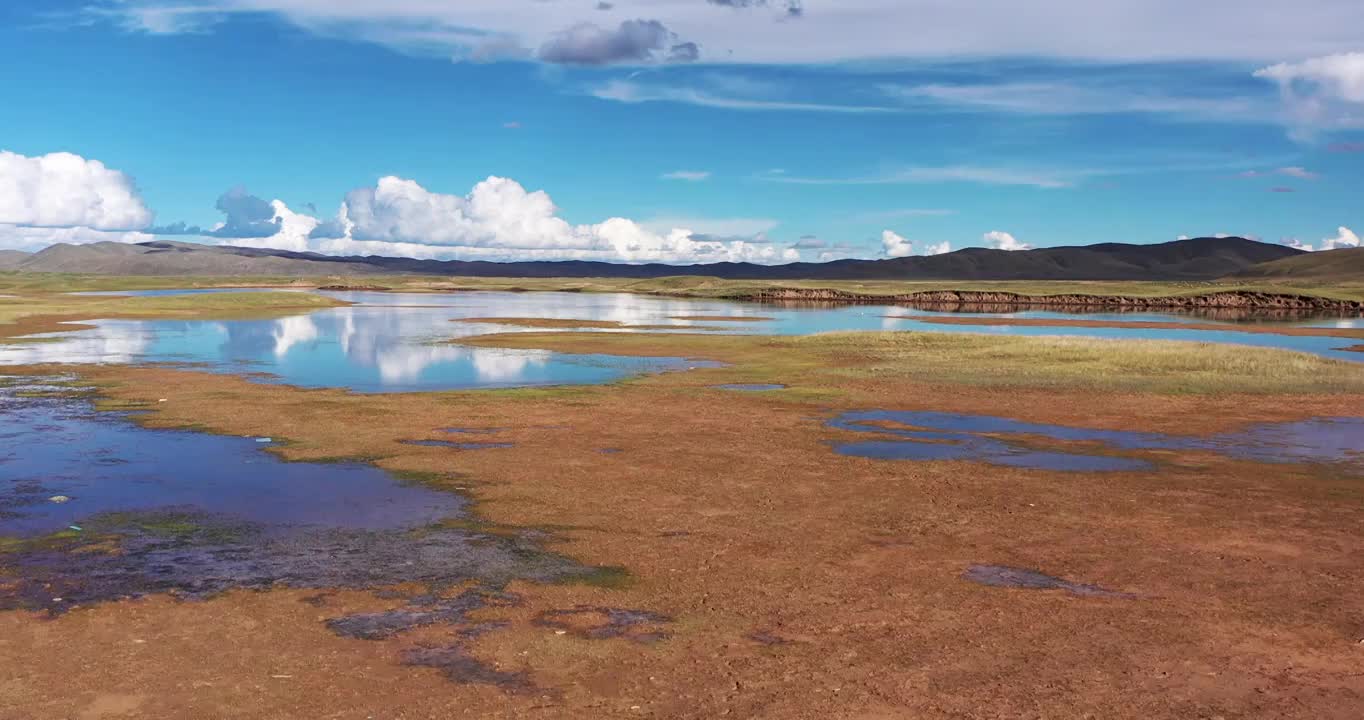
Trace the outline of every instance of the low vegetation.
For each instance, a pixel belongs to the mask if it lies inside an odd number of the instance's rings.
[[[908,332],[849,332],[796,337],[707,336],[694,334],[612,335],[560,333],[499,334],[459,340],[474,345],[633,355],[690,357],[718,360],[731,365],[724,374],[740,376],[742,382],[777,382],[789,384],[837,385],[840,380],[892,380],[918,383],[1188,394],[1253,393],[1364,393],[1364,365],[1290,351],[1204,343],[1169,341],[1135,341],[1056,337],[1004,337],[985,335]]]
[[[0,337],[10,337],[54,330],[58,320],[72,320],[117,318],[180,318],[191,317],[225,319],[271,317],[345,305],[345,303],[328,297],[309,293],[279,292],[222,293],[157,297],[84,296],[61,293],[29,293],[20,296],[0,298]]]
[[[1005,387],[1088,389],[1108,391],[1174,393],[1364,393],[1364,368],[1360,364],[1327,359],[1307,353],[1219,344],[1170,341],[1132,341],[1063,337],[1003,337],[980,335],[897,332],[893,333],[839,333],[790,339],[793,346],[819,353],[829,361],[829,373],[851,377],[898,376],[925,382],[946,382]]]

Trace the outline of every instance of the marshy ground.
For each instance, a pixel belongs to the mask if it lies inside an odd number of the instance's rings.
[[[74,372],[102,409],[137,413],[117,422],[272,440],[261,451],[292,462],[363,462],[469,501],[432,530],[481,559],[431,576],[406,570],[403,543],[366,542],[311,554],[324,569],[350,566],[328,556],[383,558],[385,573],[365,581],[309,580],[295,568],[189,592],[108,593],[51,611],[23,571],[31,541],[0,544],[0,596],[19,587],[38,601],[0,613],[0,717],[771,717],[1358,718],[1364,711],[1364,538],[1359,443],[1321,443],[1333,452],[1278,463],[1227,448],[1257,428],[1364,415],[1364,366],[1301,354],[1241,347],[905,333],[853,333],[803,337],[523,332],[457,340],[476,346],[690,358],[722,364],[594,386],[391,394],[296,388],[188,368],[121,366],[32,366],[5,371],[39,378]],[[835,452],[842,444],[935,432],[960,433],[1037,452],[1123,459],[1119,468],[1056,471],[969,459],[885,460]],[[105,545],[79,550],[91,565],[147,566],[115,544],[129,532],[109,525]],[[132,519],[157,537],[216,530],[210,521]],[[944,418],[1000,418],[1014,425],[943,426]],[[1125,432],[1188,440],[1121,446]],[[205,542],[249,544],[254,536],[223,531]],[[766,392],[736,392],[723,385],[782,385]],[[222,296],[202,296],[198,312],[216,312]]]

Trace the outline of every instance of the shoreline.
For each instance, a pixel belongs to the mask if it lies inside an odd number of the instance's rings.
[[[926,291],[889,295],[874,295],[831,289],[773,288],[725,296],[723,299],[757,302],[809,302],[851,304],[910,304],[930,306],[1077,307],[1135,309],[1215,309],[1364,312],[1364,302],[1295,294],[1284,294],[1254,291],[1219,291],[1195,295],[1175,296],[1090,295],[1082,294],[1032,295],[1002,291]]]

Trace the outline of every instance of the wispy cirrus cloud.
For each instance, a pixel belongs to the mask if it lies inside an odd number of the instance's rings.
[[[992,185],[1026,186],[1047,189],[1070,188],[1084,177],[1093,173],[1082,171],[1051,170],[953,165],[949,166],[926,166],[906,167],[879,174],[841,177],[805,177],[782,173],[764,173],[757,176],[760,180],[777,183],[803,185],[882,185],[947,183],[956,182]]]
[[[1127,114],[1152,114],[1174,119],[1206,119],[1259,122],[1272,121],[1272,109],[1263,98],[1244,96],[1211,97],[1206,95],[1182,95],[1165,92],[1161,88],[1129,82],[1124,83],[1038,82],[1017,82],[986,84],[882,84],[882,91],[912,107],[938,108],[1039,115]]]
[[[1300,166],[1287,166],[1269,170],[1247,170],[1237,174],[1237,177],[1244,178],[1256,178],[1274,176],[1282,176],[1305,180],[1314,180],[1320,178],[1320,174],[1309,170]]]
[[[1226,173],[1264,164],[1290,161],[1290,156],[1247,158],[1232,155],[1196,154],[1171,157],[1162,162],[1153,162],[1129,154],[1110,158],[1103,167],[1083,167],[1043,166],[1022,164],[998,165],[950,164],[927,166],[902,166],[867,174],[838,176],[805,176],[785,170],[769,170],[753,176],[755,180],[796,185],[899,185],[953,183],[969,183],[987,185],[1032,187],[1042,189],[1061,189],[1075,187],[1095,180],[1125,176],[1173,173]],[[1270,173],[1308,179],[1316,174],[1299,167],[1285,166]]]
[[[897,112],[894,108],[881,106],[851,105],[799,101],[721,93],[713,90],[689,86],[645,84],[627,80],[615,80],[588,90],[588,95],[603,100],[631,104],[662,102],[741,111],[776,111],[849,114],[886,113]]]
[[[910,218],[933,217],[942,217],[955,215],[958,211],[944,208],[897,208],[893,209],[869,211],[854,215],[854,221],[876,223]]]
[[[233,8],[213,3],[195,4],[187,2],[171,3],[141,2],[92,3],[81,8],[72,19],[80,23],[109,22],[129,32],[157,35],[189,34],[207,32],[234,12]]]
[[[675,180],[691,182],[700,182],[709,179],[713,174],[709,171],[683,170],[676,170],[662,175],[660,179],[671,180]]]

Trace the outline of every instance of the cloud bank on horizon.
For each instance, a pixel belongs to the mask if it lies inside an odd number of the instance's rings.
[[[358,188],[347,194],[334,218],[326,221],[291,209],[281,200],[264,201],[239,187],[222,194],[215,205],[225,219],[209,229],[179,223],[157,227],[130,177],[99,162],[63,152],[31,158],[0,150],[0,249],[36,250],[58,242],[78,244],[101,241],[146,242],[157,236],[177,236],[240,246],[342,255],[380,255],[443,259],[492,260],[592,260],[622,262],[793,262],[801,258],[793,249],[777,247],[762,237],[719,239],[683,227],[656,233],[629,219],[617,217],[592,225],[573,225],[562,219],[549,195],[542,191],[529,192],[513,179],[490,177],[462,196],[432,192],[412,180],[382,176],[373,188]]]

